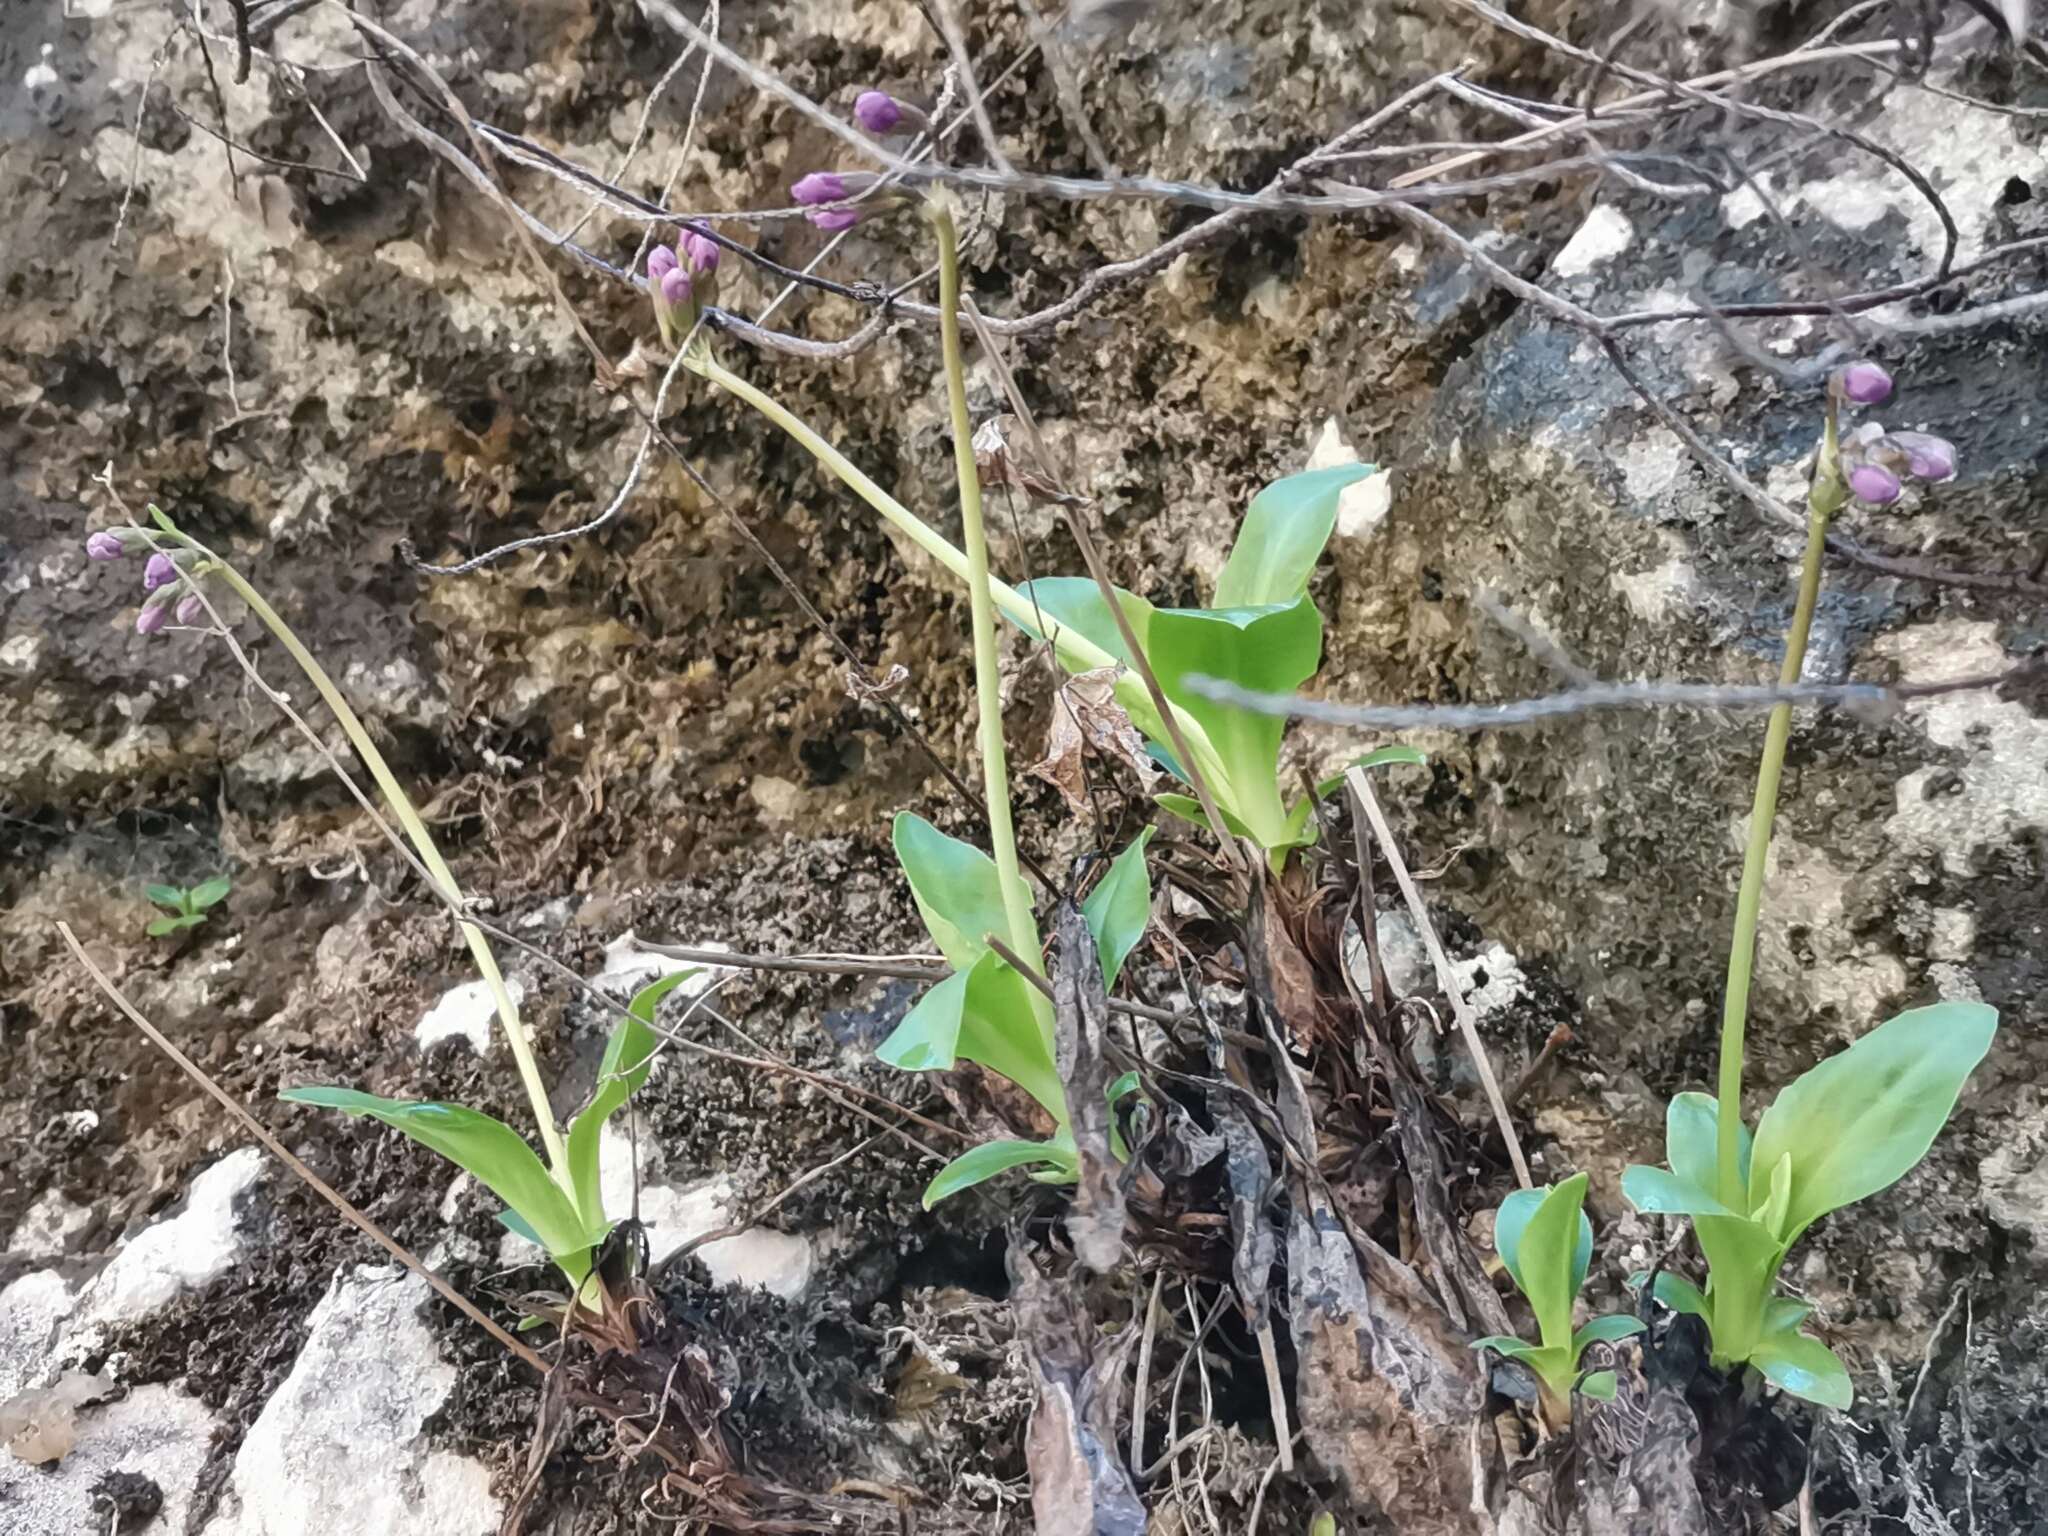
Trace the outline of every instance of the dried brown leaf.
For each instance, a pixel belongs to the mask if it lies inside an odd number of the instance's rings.
[[[1078,905],[1062,902],[1058,920],[1058,959],[1055,974],[1056,1061],[1068,1094],[1072,1128],[1080,1164],[1079,1180],[1066,1226],[1076,1255],[1085,1266],[1101,1274],[1113,1270],[1121,1259],[1126,1210],[1119,1179],[1119,1165],[1110,1145],[1109,1073],[1102,1050],[1110,1013],[1095,940]]]
[[[1027,771],[1053,785],[1077,816],[1087,816],[1091,809],[1087,795],[1084,761],[1087,750],[1123,762],[1135,774],[1144,793],[1151,794],[1161,770],[1149,753],[1143,738],[1113,695],[1118,668],[1103,668],[1070,677],[1055,693],[1044,758]]]
[[[1049,467],[1031,461],[1012,441],[1019,423],[1014,414],[1002,413],[988,419],[974,433],[971,442],[980,479],[985,486],[1007,485],[1022,491],[1032,501],[1065,506],[1085,505],[1088,499],[1061,487],[1052,479]]]

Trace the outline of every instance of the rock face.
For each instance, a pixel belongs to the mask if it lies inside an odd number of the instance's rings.
[[[425,1281],[397,1267],[360,1266],[337,1278],[309,1320],[307,1340],[291,1373],[250,1429],[235,1460],[222,1515],[206,1527],[210,1536],[313,1536],[370,1530],[402,1530],[428,1536],[483,1536],[496,1528],[501,1512],[486,1469],[473,1460],[429,1447],[422,1425],[443,1403],[455,1381],[455,1369],[440,1362],[434,1337],[419,1314],[430,1293]]]
[[[293,729],[198,635],[136,636],[137,568],[87,562],[83,533],[116,517],[101,470],[132,512],[154,499],[245,566],[341,680],[446,839],[465,885],[504,914],[574,908],[539,936],[590,961],[672,881],[755,896],[682,936],[809,948],[791,915],[839,914],[849,948],[895,944],[914,918],[886,868],[880,813],[927,800],[929,763],[892,720],[847,697],[842,663],[694,488],[660,467],[602,533],[465,578],[423,578],[399,557],[405,539],[431,560],[588,519],[622,484],[639,435],[488,208],[387,122],[352,67],[345,21],[318,6],[269,34],[327,121],[267,65],[222,90],[228,137],[305,175],[223,150],[207,64],[166,7],[40,6],[0,43],[3,136],[0,437],[0,1138],[25,1150],[0,1178],[0,1229],[51,1195],[20,1255],[103,1253],[108,1234],[64,1225],[68,1206],[107,1208],[114,1233],[173,1186],[217,1211],[217,1111],[106,1021],[50,927],[68,919],[157,1021],[254,1101],[313,1078],[519,1110],[504,1051],[416,1050],[413,1025],[471,975],[442,923]],[[1015,347],[1012,361],[1124,584],[1166,601],[1204,594],[1251,491],[1273,476],[1348,450],[1392,469],[1346,507],[1322,598],[1333,698],[1487,700],[1550,690],[1558,679],[1473,608],[1484,586],[1603,677],[1759,680],[1774,668],[1790,604],[1794,541],[1700,468],[1586,341],[1400,225],[1271,220]],[[1929,1163],[1856,1222],[1816,1232],[1794,1272],[1854,1361],[1919,1359],[1956,1283],[2004,1271],[1973,1308],[1977,1438],[2038,1447],[2044,1366],[2025,1308],[2041,1277],[2048,732],[2039,688],[1923,701],[1890,720],[1802,716],[1789,765],[1760,961],[1751,1079],[1758,1098],[1890,1011],[1940,995],[1980,995],[2004,1011],[2001,1039]],[[1759,718],[1593,716],[1519,733],[1427,737],[1432,779],[1388,804],[1444,869],[1431,897],[1471,916],[1572,1012],[1580,1042],[1527,1105],[1555,1165],[1596,1169],[1594,1208],[1626,1247],[1655,1239],[1622,1214],[1609,1170],[1655,1154],[1663,1096],[1706,1080]],[[1882,419],[1956,439],[1960,481],[1845,525],[1849,537],[1941,566],[2023,575],[2043,550],[2048,351],[2040,308],[1963,330],[1953,312],[2042,277],[2034,255],[1848,321],[1821,319],[1647,326],[1626,341],[1648,384],[1756,481],[1796,502],[1824,365],[1844,347],[1877,353],[1901,382]],[[1915,276],[1941,257],[1942,221],[1878,160],[1733,123],[1677,150],[1765,165],[1760,186],[1671,199],[1575,179],[1449,216],[1492,258],[1601,312],[1849,292]],[[1118,165],[1164,176],[1249,186],[1424,75],[1457,66],[1546,89],[1559,67],[1448,6],[1217,2],[1169,7],[1071,48],[1087,111]],[[973,725],[957,595],[894,547],[845,493],[732,402],[687,393],[670,426],[864,661],[912,674],[897,698],[950,763],[968,763]],[[474,111],[592,165],[616,166],[677,47],[630,5],[577,0],[508,12],[409,0],[379,14],[442,69]],[[1792,94],[1919,164],[1955,218],[1959,261],[2047,228],[2048,166],[2029,122],[1876,77],[1829,73]],[[1808,674],[1928,680],[1995,666],[2048,645],[2040,583],[1934,584],[1832,562]],[[760,1200],[868,1133],[800,1092],[708,1070],[649,1109],[672,1142],[670,1233]],[[926,515],[951,516],[943,401],[929,337],[908,326],[848,362],[730,355]],[[792,114],[717,75],[684,151],[694,66],[670,84],[631,174],[698,207],[765,207],[831,150]],[[996,199],[968,252],[990,313],[1025,311],[1182,227],[1182,212],[1146,202],[1072,204]],[[941,56],[913,6],[836,1],[752,8],[721,35],[831,105],[871,82],[932,85]],[[406,1519],[490,1522],[475,1470],[415,1444],[436,1368],[349,1400],[419,1483]],[[852,1071],[906,997],[782,992],[758,1026],[795,1060]],[[406,1288],[320,1263],[284,1288],[345,1383],[368,1314],[419,1343]],[[240,1455],[329,1485],[363,1467],[320,1440],[319,1394],[295,1370]],[[1034,65],[997,93],[995,111],[1019,163],[1082,169],[1087,153]],[[423,1161],[287,1121],[435,1241]],[[918,1221],[915,1165],[808,1190],[886,1246]],[[152,947],[139,885],[234,868],[236,892],[200,931]],[[651,334],[643,299],[561,261],[563,292],[612,359]],[[926,258],[909,219],[863,224],[831,271],[907,280]],[[1485,1023],[1508,1069],[1534,1054],[1553,1020],[1518,990]],[[1007,570],[1080,568],[1048,518],[997,550]],[[285,1530],[307,1507],[277,1504],[236,1461],[237,1529]],[[801,295],[778,316],[807,335],[846,335],[860,317],[840,299]],[[527,1007],[552,1069],[576,1044],[538,968]],[[562,228],[588,210],[580,194],[513,169],[518,195]],[[2022,92],[1987,55],[1931,84],[2006,102]],[[1023,805],[1026,832],[1048,851],[1079,845],[1049,796]],[[767,253],[800,265],[819,249],[806,224],[758,226]],[[1716,7],[1672,52],[1718,49],[1749,7]],[[25,1285],[57,1326],[72,1281],[40,1270]],[[1020,667],[1014,723],[1036,731],[1045,684]],[[2006,1482],[2009,1528],[2039,1522],[2048,1497]],[[1303,730],[1297,754],[1321,766],[1362,743]],[[583,237],[623,261],[640,229],[598,220]],[[726,297],[753,314],[773,291],[730,263]],[[1011,59],[1025,38],[1000,16],[976,43]],[[221,1296],[237,1279],[210,1260],[176,1272]],[[1001,408],[994,374],[975,370],[976,415]],[[1516,8],[1543,25],[1587,12],[1561,3]],[[273,683],[283,659],[240,626]]]

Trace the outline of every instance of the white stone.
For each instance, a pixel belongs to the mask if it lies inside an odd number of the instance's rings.
[[[287,1379],[265,1405],[236,1456],[220,1517],[206,1527],[207,1536],[353,1536],[366,1532],[405,1532],[409,1536],[488,1536],[502,1517],[486,1468],[474,1460],[429,1447],[421,1426],[446,1401],[457,1372],[441,1359],[434,1336],[418,1314],[429,1293],[425,1280],[395,1266],[361,1266],[341,1272],[310,1318],[307,1339]]]
[[[700,964],[652,952],[642,947],[634,932],[630,930],[605,945],[605,964],[593,981],[599,986],[630,993],[661,977],[692,969]],[[715,977],[715,969],[700,969],[699,975],[679,984],[669,996],[688,998],[701,995]],[[715,942],[701,942],[688,947],[725,951],[730,946]]]
[[[0,1454],[0,1529],[23,1536],[109,1530],[108,1517],[93,1506],[93,1486],[112,1472],[137,1473],[154,1481],[164,1497],[160,1515],[145,1528],[150,1532],[183,1532],[216,1427],[213,1417],[199,1402],[170,1386],[151,1383],[105,1405],[80,1410],[75,1423],[76,1442],[62,1460],[48,1467],[32,1467],[10,1455]]]
[[[1612,205],[1603,204],[1596,207],[1553,260],[1552,268],[1557,277],[1568,278],[1582,276],[1598,263],[1609,260],[1625,251],[1633,241],[1634,229],[1624,214]]]
[[[1367,538],[1383,524],[1391,508],[1392,480],[1388,471],[1381,469],[1340,492],[1335,532],[1338,538],[1349,540]],[[1326,419],[1310,450],[1304,469],[1313,470],[1363,463],[1356,449],[1347,441],[1334,417]]]
[[[0,1402],[28,1386],[38,1383],[43,1373],[57,1329],[70,1312],[74,1297],[68,1281],[53,1269],[28,1272],[0,1291]]]
[[[1454,982],[1477,1016],[1483,1018],[1512,1004],[1526,992],[1526,979],[1515,956],[1496,941],[1487,941],[1475,957],[1449,961]],[[1387,911],[1378,915],[1375,931],[1383,967],[1395,996],[1434,995],[1438,990],[1437,978],[1426,947],[1406,911]],[[1367,983],[1367,956],[1356,929],[1347,930],[1347,961],[1362,988]],[[1486,978],[1483,984],[1474,985],[1481,972]]]
[[[418,1022],[415,1032],[418,1048],[424,1051],[444,1040],[460,1036],[468,1041],[479,1057],[488,1053],[496,1020],[495,1002],[487,982],[477,980],[452,988]],[[524,986],[515,978],[507,978],[505,984],[515,1006],[524,1001]]]
[[[236,1227],[233,1202],[256,1181],[264,1166],[264,1153],[258,1148],[241,1148],[204,1170],[192,1180],[183,1211],[148,1227],[126,1242],[105,1269],[89,1283],[81,1297],[77,1320],[80,1325],[138,1321],[164,1306],[185,1290],[202,1286],[225,1272],[241,1255],[243,1244]]]

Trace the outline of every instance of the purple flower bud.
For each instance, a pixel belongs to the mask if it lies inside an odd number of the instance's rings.
[[[657,246],[649,252],[646,263],[647,275],[651,289],[657,290],[663,279],[678,266],[678,260],[675,252],[667,246]]]
[[[86,549],[90,558],[97,561],[109,561],[121,558],[126,550],[122,538],[110,531],[102,530],[91,534],[86,543]]]
[[[858,124],[870,134],[883,135],[893,132],[903,120],[905,114],[901,106],[894,98],[879,90],[869,90],[860,94],[855,101],[853,114]]]
[[[1878,465],[1865,463],[1854,466],[1848,471],[1847,480],[1852,493],[1861,501],[1874,505],[1885,505],[1896,501],[1901,493],[1901,484],[1898,478],[1888,470]]]
[[[206,607],[204,601],[197,592],[191,592],[178,602],[175,609],[175,616],[178,624],[190,626],[200,624],[206,617]]]
[[[859,210],[852,208],[818,209],[808,214],[807,218],[820,230],[829,233],[838,233],[850,228],[860,222],[861,214]]]
[[[168,553],[158,551],[152,554],[145,567],[143,578],[143,587],[146,592],[153,592],[176,581],[179,574],[176,563]]]
[[[1863,360],[1848,365],[1839,374],[1842,391],[1847,398],[1855,403],[1868,405],[1882,403],[1892,394],[1893,382],[1887,371],[1874,362]]]
[[[680,242],[680,252],[692,278],[704,276],[716,271],[721,257],[721,249],[716,243],[700,232],[692,229],[685,232]]]
[[[844,200],[849,194],[848,178],[836,172],[811,172],[795,182],[791,189],[792,198],[797,204],[809,207]]]
[[[691,283],[689,274],[678,267],[673,267],[660,279],[659,290],[662,298],[669,306],[681,306],[691,299]]]
[[[143,606],[135,622],[136,633],[147,635],[155,634],[163,629],[171,616],[171,608],[168,603],[152,601]]]
[[[1948,440],[1925,433],[1902,431],[1888,434],[1884,441],[1904,456],[1907,469],[1916,478],[1935,483],[1948,481],[1956,477],[1958,465],[1955,447]]]

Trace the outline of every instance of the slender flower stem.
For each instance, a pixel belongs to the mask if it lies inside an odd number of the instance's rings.
[[[943,194],[935,194],[926,209],[939,241],[941,333],[966,557],[987,820],[1011,944],[1028,965],[1043,974],[1043,961],[1028,894],[1019,866],[1008,788],[1000,690],[999,650],[978,470],[974,456],[959,313],[960,278],[956,228]]]
[[[770,396],[719,363],[707,346],[699,345],[686,361],[693,371],[757,411],[807,451],[823,467],[957,579],[967,582],[970,572],[968,556],[883,489],[814,430]],[[1053,625],[1050,639],[1061,664],[1073,672],[1120,668],[1116,696],[1136,721],[1144,722],[1156,713],[1142,680],[1111,654],[1069,627]],[[1179,705],[1170,705],[1174,720],[1190,747],[1190,754],[1209,784],[1227,782],[1227,777],[1204,728]],[[1037,633],[1045,618],[1028,595],[993,577],[988,586],[995,606],[1030,633]]]
[[[461,910],[464,896],[421,817],[337,686],[284,620],[237,570],[200,543],[181,533],[170,535],[197,552],[273,634],[319,693],[371,774],[395,816],[446,899]],[[526,1031],[489,944],[480,929],[465,921],[459,926],[492,997],[511,1048],[556,1179],[573,1198],[566,1153]]]
[[[1749,1204],[1740,1171],[1741,1096],[1746,1023],[1764,878],[1791,724],[1792,705],[1779,704],[1769,716],[1751,815],[1728,964],[1719,1064],[1717,1134],[1717,1194],[1722,1203],[1739,1214],[1748,1214]],[[1835,410],[1831,400],[1819,461],[1809,499],[1808,532],[1797,598],[1779,678],[1781,687],[1799,682],[1820,588],[1828,525],[1847,499],[1837,449]]]

